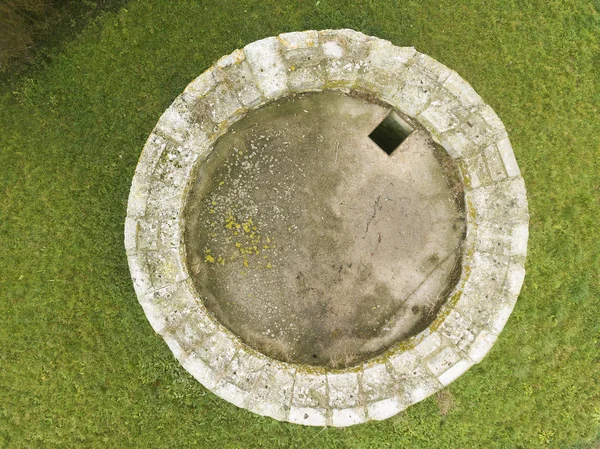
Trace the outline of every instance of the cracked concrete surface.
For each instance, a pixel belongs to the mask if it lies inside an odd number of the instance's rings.
[[[203,165],[188,199],[185,215],[185,237],[188,265],[199,295],[218,320],[251,346],[279,360],[334,367],[351,366],[382,352],[395,343],[422,331],[433,319],[458,279],[465,228],[462,187],[451,159],[433,143],[427,132],[419,126],[390,157],[367,137],[386,116],[390,108],[359,98],[331,92],[302,95],[276,102],[249,114],[219,139],[212,154]]]

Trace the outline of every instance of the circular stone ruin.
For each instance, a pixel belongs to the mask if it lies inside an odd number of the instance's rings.
[[[280,420],[309,425],[345,426],[389,417],[445,387],[486,355],[504,326],[514,306],[523,281],[528,231],[528,215],[525,189],[505,128],[493,110],[454,72],[426,55],[348,29],[289,33],[257,41],[225,57],[191,83],[161,117],[144,148],[131,186],[125,230],[125,243],[136,294],[154,330],[162,336],[184,368],[211,391],[239,407]]]

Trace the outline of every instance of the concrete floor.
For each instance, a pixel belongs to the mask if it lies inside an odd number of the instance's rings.
[[[425,131],[418,127],[390,157],[367,137],[390,111],[385,107],[339,93],[319,93],[281,101],[249,114],[220,139],[210,157],[204,162],[186,206],[184,239],[188,262],[198,293],[218,320],[255,349],[284,361],[338,367],[353,365],[424,329],[432,320],[455,283],[460,266],[465,226],[461,186],[455,167],[445,153],[434,146]]]

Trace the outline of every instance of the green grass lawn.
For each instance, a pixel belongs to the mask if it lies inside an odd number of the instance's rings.
[[[281,448],[598,448],[600,438],[600,142],[600,4],[574,0],[530,1],[503,0],[426,2],[413,0],[265,0],[173,1],[133,1],[117,14],[106,12],[50,62],[39,65],[0,90],[0,447]],[[206,390],[180,367],[161,338],[153,333],[133,292],[122,241],[128,191],[142,146],[162,112],[185,86],[220,57],[254,40],[289,30],[351,27],[427,53],[461,74],[499,114],[508,129],[528,190],[531,220],[526,282],[511,319],[488,357],[441,393],[386,421],[341,429],[307,428],[259,417],[230,405]]]

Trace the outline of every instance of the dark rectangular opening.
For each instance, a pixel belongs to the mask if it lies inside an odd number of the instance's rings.
[[[390,112],[382,122],[373,130],[369,136],[370,139],[389,155],[391,155],[412,132],[414,129],[403,120],[395,112]]]

